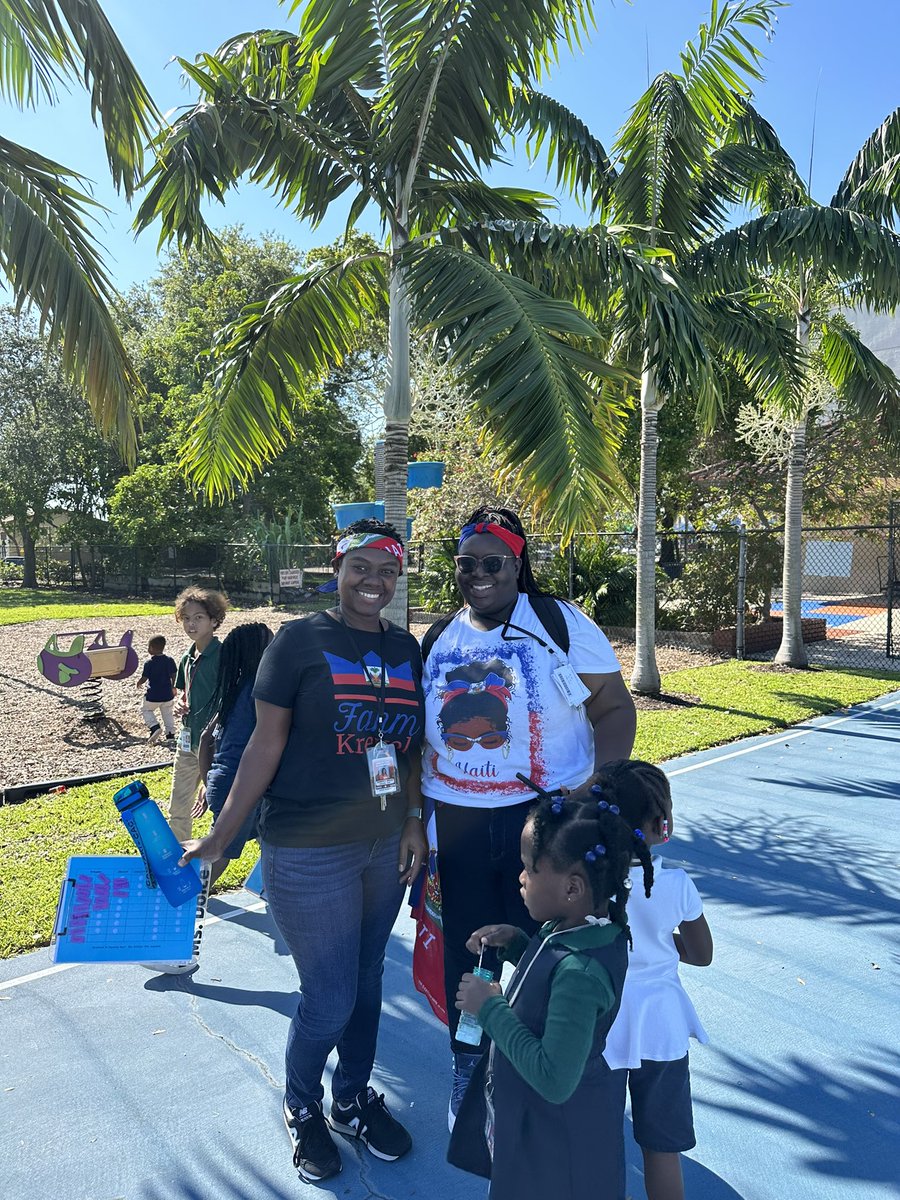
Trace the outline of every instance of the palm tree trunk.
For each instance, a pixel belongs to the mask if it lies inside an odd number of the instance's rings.
[[[775,657],[777,663],[800,668],[808,666],[808,658],[802,636],[802,533],[803,491],[806,457],[807,424],[805,417],[793,427],[791,434],[791,450],[788,466],[785,509],[785,533],[782,584],[783,631],[781,644]]]
[[[635,663],[631,679],[631,690],[641,694],[659,694],[661,683],[655,653],[656,558],[658,414],[661,406],[654,374],[645,362],[641,386],[641,452],[638,519],[635,643]]]
[[[788,463],[785,508],[785,533],[782,586],[783,630],[781,644],[775,656],[776,663],[801,668],[808,666],[808,658],[802,636],[802,542],[803,490],[806,460],[807,416],[806,411],[792,428],[790,457]],[[811,317],[805,298],[801,298],[797,319],[797,339],[804,353],[808,345]]]
[[[385,520],[394,525],[406,544],[408,437],[411,408],[410,379],[410,324],[408,303],[401,271],[395,267],[391,271],[389,297],[389,345],[388,378],[385,396],[384,494]],[[405,572],[399,579],[394,598],[383,614],[405,629],[408,625],[408,577]]]

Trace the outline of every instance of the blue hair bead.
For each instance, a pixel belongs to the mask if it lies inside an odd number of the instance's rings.
[[[603,789],[599,783],[594,783],[591,787],[590,791],[595,795],[599,796],[602,795]]]
[[[641,829],[635,829],[633,832],[635,838],[641,841],[645,841],[645,835]]]
[[[620,815],[620,810],[619,806],[613,804],[609,806],[609,812],[615,815]]]
[[[606,854],[606,846],[598,842],[593,848],[588,850],[585,854],[585,860],[590,863],[597,862],[598,858]]]
[[[610,806],[607,801],[603,800],[599,800],[597,807],[599,812],[604,812],[609,810]]]
[[[564,806],[564,799],[560,796],[558,796],[551,801],[550,810],[553,816],[559,816],[562,814]]]

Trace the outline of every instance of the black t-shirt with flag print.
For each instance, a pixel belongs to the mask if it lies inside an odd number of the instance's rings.
[[[406,791],[411,758],[420,754],[424,728],[424,704],[421,684],[422,668],[419,645],[412,635],[391,623],[384,634],[348,628],[324,612],[284,624],[265,652],[254,684],[254,699],[293,710],[289,736],[278,770],[263,799],[260,821],[261,839],[275,845],[298,847],[324,846],[389,836],[401,828],[407,809]],[[365,750],[377,743],[378,707],[381,690],[382,644],[386,671],[384,741],[396,746],[401,792],[386,796],[386,810],[381,810],[381,799],[373,796]]]

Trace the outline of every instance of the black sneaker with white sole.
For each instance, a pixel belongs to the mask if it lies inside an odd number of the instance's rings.
[[[411,1149],[412,1140],[408,1132],[387,1110],[383,1094],[378,1095],[372,1087],[368,1087],[347,1104],[334,1100],[328,1119],[332,1128],[342,1134],[362,1142],[374,1156],[384,1161],[395,1161]]]
[[[342,1166],[340,1155],[330,1133],[321,1107],[314,1102],[300,1109],[290,1108],[286,1096],[283,1101],[283,1118],[293,1146],[293,1164],[304,1182],[316,1183],[340,1173]]]

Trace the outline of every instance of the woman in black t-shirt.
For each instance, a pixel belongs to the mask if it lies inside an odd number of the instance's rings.
[[[266,899],[300,973],[301,997],[288,1036],[283,1116],[294,1148],[294,1164],[305,1181],[318,1182],[339,1172],[342,1164],[328,1127],[361,1141],[379,1159],[393,1161],[409,1150],[412,1140],[369,1084],[376,1049],[385,948],[407,884],[418,874],[427,853],[418,789],[424,720],[419,645],[410,634],[379,616],[393,596],[403,561],[403,546],[393,527],[371,521],[352,524],[338,542],[335,557],[339,602],[336,608],[285,624],[264,654],[253,689],[258,721],[212,834],[186,844],[185,858],[216,859],[261,795],[260,831]],[[328,1124],[322,1109],[322,1076],[329,1053],[338,1047]]]

